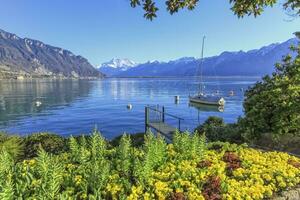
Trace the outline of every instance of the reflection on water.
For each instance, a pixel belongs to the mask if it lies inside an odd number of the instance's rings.
[[[201,112],[201,111],[205,112],[209,111],[216,112],[224,112],[224,110],[225,106],[209,105],[202,104],[190,102],[189,105],[191,107],[193,107]]]
[[[120,79],[88,80],[46,80],[0,81],[0,130],[4,130],[12,133],[26,134],[34,132],[49,131],[59,133],[63,135],[89,133],[96,125],[107,138],[112,138],[124,132],[134,133],[135,132],[140,132],[144,130],[144,109],[145,105],[164,105],[167,112],[178,116],[184,119],[181,126],[185,129],[192,130],[211,115],[223,117],[225,121],[232,122],[236,120],[238,116],[242,115],[243,90],[253,84],[258,79],[222,79],[218,81],[211,79],[205,79],[206,91],[211,92],[220,91],[220,95],[225,96],[226,103],[225,108],[197,107],[189,105],[188,95],[196,93],[198,86],[198,82],[192,78],[174,79],[137,79]],[[228,96],[230,90],[236,91],[234,96]],[[174,102],[174,96],[179,96],[179,101]],[[132,109],[127,109],[128,104],[132,104]],[[169,124],[178,123],[170,119]],[[37,106],[37,101],[41,102],[41,106]]]
[[[29,115],[34,115],[52,107],[59,106],[57,107],[66,106],[73,101],[78,98],[87,96],[91,88],[91,84],[86,84],[79,80],[18,80],[20,81],[14,80],[4,81],[4,80],[0,82],[0,125],[8,122],[17,118],[22,117]],[[41,102],[40,106],[38,102]]]

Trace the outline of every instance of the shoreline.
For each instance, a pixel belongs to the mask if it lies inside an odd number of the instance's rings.
[[[0,80],[21,80],[19,81],[26,80],[94,80],[113,79],[176,79],[199,78],[199,76],[130,76],[128,77],[77,77],[79,78],[73,77],[61,77],[63,78],[57,77],[33,77],[13,78],[0,78]],[[247,78],[260,79],[263,77],[261,76],[205,76],[202,78],[213,79],[234,79]]]
[[[152,79],[150,78],[157,79],[179,79],[194,78],[198,78],[201,76],[131,76],[127,77],[106,77],[104,78],[111,79],[139,79],[137,78],[144,79]],[[208,79],[215,78],[219,78],[223,79],[230,78],[262,78],[262,76],[203,76],[203,78],[210,78]]]
[[[14,80],[21,81],[25,80],[23,81],[30,80],[97,80],[104,79],[107,77],[78,77],[80,78],[72,77],[64,77],[60,78],[56,77],[25,77],[23,78],[0,78],[0,80]]]

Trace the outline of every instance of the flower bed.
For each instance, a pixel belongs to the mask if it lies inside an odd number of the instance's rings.
[[[300,184],[300,159],[284,153],[274,152],[262,152],[245,146],[226,143],[214,143],[206,144],[205,138],[197,135],[182,134],[176,133],[172,144],[166,144],[162,138],[148,134],[145,138],[145,144],[140,148],[131,147],[130,136],[124,136],[121,140],[119,146],[115,148],[108,146],[106,142],[99,134],[95,133],[88,141],[83,137],[79,143],[71,137],[70,142],[70,151],[57,156],[51,155],[41,150],[37,158],[18,163],[14,163],[9,154],[4,151],[0,156],[0,199],[118,199],[170,199],[174,200],[195,199],[208,199],[212,200],[225,199],[262,199],[271,198],[277,193],[283,192]]]

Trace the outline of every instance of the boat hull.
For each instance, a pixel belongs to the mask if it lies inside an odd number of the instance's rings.
[[[198,110],[198,111],[207,112],[224,112],[224,106],[218,105],[211,105],[199,103],[189,102],[189,106],[194,108]]]
[[[189,98],[190,102],[200,104],[211,105],[220,106],[224,106],[225,102],[224,98],[220,97],[214,97],[198,96],[190,96]]]

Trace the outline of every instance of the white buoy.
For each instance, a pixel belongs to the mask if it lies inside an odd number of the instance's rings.
[[[42,104],[42,102],[40,101],[36,101],[35,104],[37,107],[41,106]]]
[[[229,93],[230,96],[234,96],[234,91],[232,89]]]
[[[127,107],[128,110],[131,110],[132,108],[132,104],[128,104]]]

